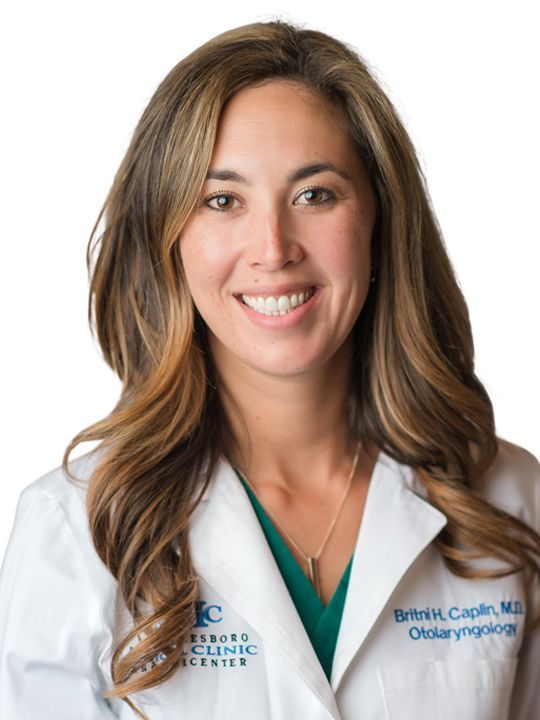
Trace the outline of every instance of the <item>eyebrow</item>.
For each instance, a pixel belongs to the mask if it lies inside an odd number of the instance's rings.
[[[319,173],[330,171],[335,173],[339,176],[346,180],[351,180],[350,175],[330,162],[321,162],[319,163],[314,163],[303,166],[298,169],[286,178],[289,183],[305,179]],[[244,176],[232,170],[223,169],[222,170],[210,169],[206,176],[206,180],[214,180],[238,182],[239,183],[250,184]]]

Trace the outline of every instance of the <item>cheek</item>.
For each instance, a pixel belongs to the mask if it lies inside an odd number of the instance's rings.
[[[318,256],[323,268],[331,272],[343,275],[343,279],[357,277],[369,276],[371,267],[370,251],[371,245],[371,227],[357,217],[357,221],[346,219],[341,223],[326,227],[322,224],[317,233],[316,240],[318,251]]]
[[[217,241],[210,237],[196,237],[189,235],[180,240],[180,252],[187,282],[194,295],[198,291],[202,290],[215,292],[226,280],[229,276],[234,262],[226,250],[226,243]]]

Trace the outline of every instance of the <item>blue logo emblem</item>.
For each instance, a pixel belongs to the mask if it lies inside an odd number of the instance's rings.
[[[202,600],[196,601],[196,621],[193,627],[208,627],[210,623],[214,623],[221,622],[223,618],[221,616],[222,610],[222,606],[216,605],[208,605],[206,601]]]

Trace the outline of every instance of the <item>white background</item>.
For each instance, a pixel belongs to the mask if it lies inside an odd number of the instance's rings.
[[[115,0],[24,2],[5,3],[0,24],[3,111],[0,115],[2,235],[0,246],[2,330],[1,378],[3,459],[0,480],[0,558],[8,538],[18,495],[24,486],[60,463],[64,447],[77,431],[110,411],[120,386],[101,359],[86,323],[87,284],[85,250],[88,237],[139,116],[162,78],[184,55],[219,32],[245,23],[282,17],[331,34],[355,46],[368,61],[397,106],[417,146],[449,252],[469,305],[476,345],[477,371],[494,402],[498,433],[540,455],[538,423],[540,357],[538,335],[538,205],[540,156],[538,76],[540,57],[534,2],[513,2],[357,0],[349,5],[338,0],[273,2],[185,2]]]

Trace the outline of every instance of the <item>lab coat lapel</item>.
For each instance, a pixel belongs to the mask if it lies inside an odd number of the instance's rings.
[[[404,574],[414,561],[446,524],[446,517],[414,492],[409,486],[413,480],[411,469],[396,462],[381,451],[374,469],[355,551],[334,659],[331,685],[335,693],[346,671]]]
[[[194,515],[190,529],[190,545],[193,563],[198,575],[213,588],[234,611],[244,619],[267,642],[272,644],[296,670],[317,696],[329,712],[329,716],[338,719],[340,716],[333,693],[286,587],[252,506],[239,480],[230,465],[223,460],[219,464],[210,486]]]

